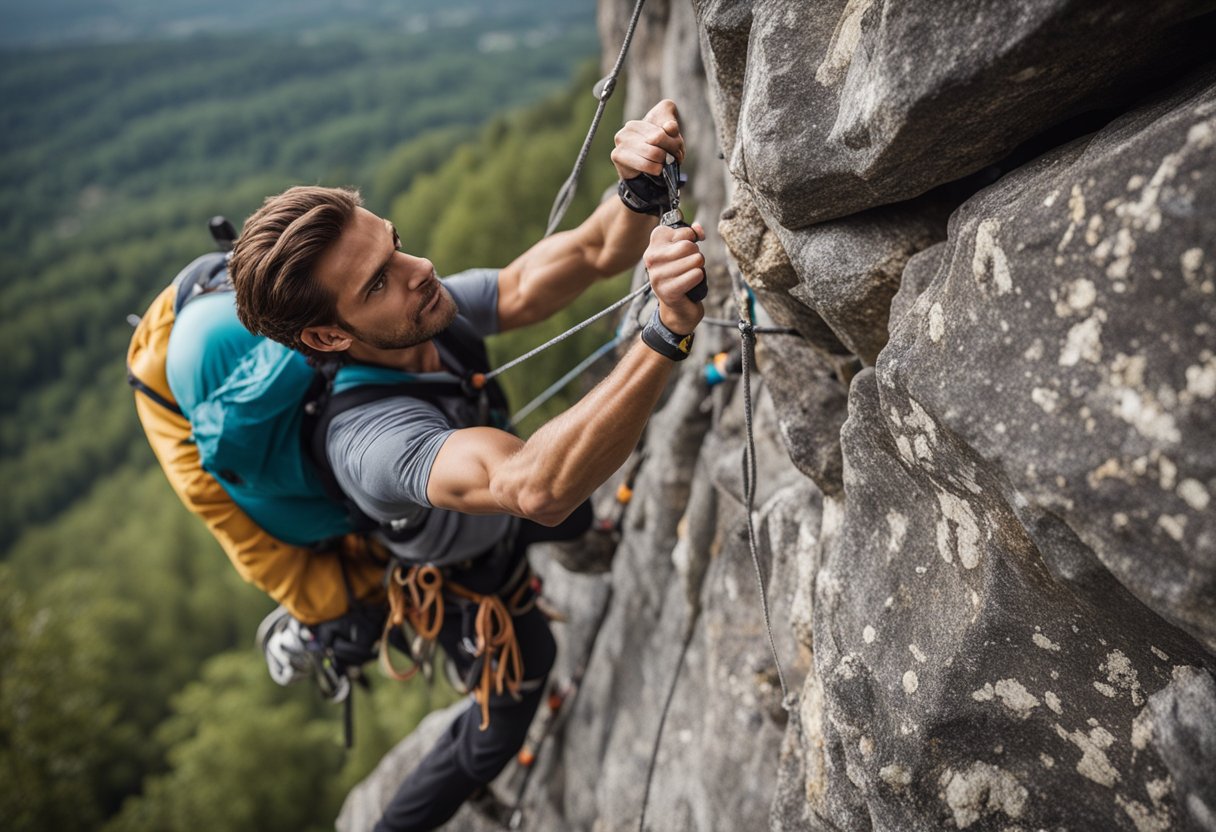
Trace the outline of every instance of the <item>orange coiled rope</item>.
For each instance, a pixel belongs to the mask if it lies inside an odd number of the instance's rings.
[[[443,622],[444,603],[443,594],[443,576],[439,569],[430,565],[408,568],[398,564],[390,573],[388,596],[390,610],[381,639],[380,648],[380,662],[387,675],[398,681],[406,681],[413,677],[421,667],[417,663],[407,671],[399,671],[393,665],[388,651],[389,641],[388,637],[392,627],[402,627],[407,623],[422,640],[433,641],[438,634]]]
[[[391,678],[402,682],[412,678],[421,667],[417,662],[406,672],[394,667],[388,652],[389,634],[392,628],[407,625],[424,641],[434,641],[443,624],[445,592],[477,605],[475,621],[476,647],[475,657],[482,660],[481,675],[473,694],[481,709],[481,731],[489,727],[489,697],[494,693],[501,694],[505,691],[517,699],[523,678],[523,664],[512,616],[526,613],[535,602],[535,597],[524,603],[524,599],[532,585],[527,572],[508,602],[493,594],[476,593],[452,581],[445,581],[442,572],[434,565],[407,567],[398,564],[390,574],[388,593],[390,610],[381,639],[380,656],[382,667]]]
[[[512,617],[505,603],[497,595],[481,595],[449,582],[449,591],[478,605],[475,623],[477,642],[476,658],[482,659],[481,677],[473,694],[481,709],[482,721],[479,730],[486,730],[489,725],[489,698],[492,692],[502,694],[504,689],[517,699],[523,674],[522,660],[514,629]],[[521,593],[517,593],[514,603]]]

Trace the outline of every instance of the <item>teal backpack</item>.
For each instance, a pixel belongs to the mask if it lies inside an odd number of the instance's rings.
[[[373,520],[342,492],[329,465],[325,439],[330,422],[342,412],[384,398],[405,395],[441,406],[444,399],[463,398],[477,402],[478,424],[501,426],[506,422],[507,402],[500,388],[492,381],[480,390],[451,373],[416,374],[359,364],[314,366],[304,355],[274,341],[250,333],[240,324],[227,271],[227,254],[218,252],[198,258],[177,276],[176,318],[169,340],[167,368],[169,384],[182,414],[189,420],[204,470],[212,474],[234,501],[265,531],[291,545],[316,545],[351,532],[379,531],[392,540],[405,541],[416,535],[425,517],[407,526]],[[484,344],[468,321],[458,315],[453,324],[436,338],[471,375],[490,369]]]

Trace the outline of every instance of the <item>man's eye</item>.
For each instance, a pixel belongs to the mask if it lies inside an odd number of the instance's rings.
[[[384,288],[386,281],[386,272],[381,272],[371,286],[370,286],[368,291],[369,295],[377,292]]]
[[[393,235],[394,248],[400,251],[401,247],[401,240],[396,230],[394,230]]]

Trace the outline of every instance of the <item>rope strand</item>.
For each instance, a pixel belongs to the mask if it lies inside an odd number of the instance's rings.
[[[585,371],[602,357],[612,351],[621,341],[620,335],[615,335],[612,339],[598,348],[532,400],[517,411],[510,419],[508,427],[515,427],[555,395],[576,377]]]
[[[740,314],[738,325],[741,338],[741,371],[743,388],[745,433],[744,476],[745,508],[749,546],[757,581],[766,631],[782,693],[782,706],[788,712],[793,712],[796,703],[788,688],[778,653],[772,628],[766,589],[759,557],[753,516],[757,473],[755,450],[750,374],[754,353],[755,329],[751,320],[746,284],[732,267],[731,276],[739,304]]]
[[[652,751],[648,765],[638,826],[639,832],[645,832],[645,821],[653,777],[655,769],[662,736],[669,711],[680,676],[682,667],[694,633],[694,622],[689,622],[666,699],[661,714],[655,742]]]
[[[582,169],[588,156],[594,138],[604,114],[608,101],[615,89],[616,83],[631,44],[645,0],[637,0],[619,53],[612,69],[596,86],[598,103],[597,108],[589,129],[570,175],[559,190],[552,207],[545,235],[547,237],[554,233],[572,203]]]
[[[636,298],[650,291],[650,287],[647,283],[599,312],[541,345],[495,369],[486,373],[483,378],[488,381],[531,358],[543,351],[565,340],[595,322],[631,302]]]

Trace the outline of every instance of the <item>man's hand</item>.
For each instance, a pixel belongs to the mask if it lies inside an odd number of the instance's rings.
[[[377,643],[381,635],[388,612],[387,604],[361,604],[353,607],[342,617],[323,622],[310,628],[318,640],[331,651],[340,673],[351,667],[358,667],[378,656]]]
[[[686,294],[705,277],[704,268],[705,260],[698,247],[697,242],[706,238],[700,223],[694,223],[690,228],[656,227],[651,234],[650,243],[643,257],[652,289],[660,304],[660,318],[665,326],[673,332],[686,335],[694,331],[704,314],[703,305],[689,300]]]
[[[642,120],[630,120],[615,135],[615,147],[610,156],[621,179],[631,179],[643,173],[660,175],[669,153],[682,163],[684,156],[684,141],[680,131],[677,108],[673,101],[665,99],[654,106]]]

